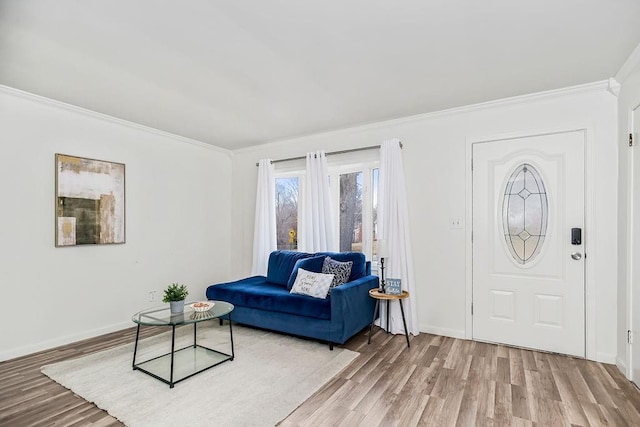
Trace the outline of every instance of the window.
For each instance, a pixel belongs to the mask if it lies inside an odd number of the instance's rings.
[[[503,206],[503,227],[506,243],[513,258],[519,264],[524,265],[534,260],[540,252],[546,235],[548,216],[548,202],[545,187],[541,177],[537,170],[530,164],[524,163],[517,167],[508,180],[504,193]]]
[[[277,246],[278,250],[297,250],[298,212],[299,176],[289,176],[276,178],[276,224]]]
[[[374,160],[370,162],[345,165],[337,164],[329,165],[329,179],[335,216],[334,221],[334,237],[340,251],[354,251],[363,252],[369,260],[374,261],[374,270],[376,265],[377,227],[378,161]],[[277,249],[282,250],[298,250],[298,216],[302,208],[298,198],[302,188],[304,170],[290,170],[276,173],[276,219]]]
[[[378,175],[378,161],[329,167],[330,183],[339,183],[339,185],[331,188],[333,196],[333,205],[336,211],[336,240],[339,244],[339,251],[352,251],[363,252],[369,260],[375,261],[375,256],[377,245],[377,239],[376,235],[377,229],[377,197]]]
[[[378,233],[377,214],[378,190],[379,170],[379,168],[372,169],[372,181],[371,185],[372,189],[371,206],[372,216],[371,220],[372,226],[372,257],[371,259],[375,261],[377,266],[377,253]]]
[[[340,190],[339,213],[339,251],[362,251],[363,233],[362,215],[363,205],[363,171],[340,174]]]

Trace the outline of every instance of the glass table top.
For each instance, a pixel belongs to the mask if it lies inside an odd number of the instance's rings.
[[[132,316],[132,321],[141,325],[164,326],[178,325],[196,323],[221,317],[226,315],[233,311],[234,307],[232,304],[222,301],[208,301],[214,304],[210,310],[202,312],[197,312],[189,305],[198,301],[185,302],[184,313],[172,314],[168,303],[162,306],[146,309],[137,313]]]

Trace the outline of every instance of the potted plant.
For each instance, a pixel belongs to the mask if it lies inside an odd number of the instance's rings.
[[[184,310],[184,305],[185,299],[188,294],[187,286],[183,284],[173,283],[167,287],[164,292],[163,302],[170,302],[170,307],[171,313],[182,313]]]

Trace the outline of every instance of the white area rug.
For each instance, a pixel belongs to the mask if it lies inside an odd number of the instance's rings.
[[[349,350],[336,348],[331,352],[326,344],[233,325],[235,358],[196,375],[179,383],[172,389],[166,384],[139,371],[132,371],[133,343],[80,358],[45,366],[42,372],[65,387],[101,408],[128,426],[272,426],[282,420],[330,379],[357,357],[358,353]],[[225,352],[230,353],[228,322],[221,326],[216,322],[206,322],[208,326],[198,325],[198,343]],[[163,334],[139,341],[137,362],[170,351],[170,334]],[[178,328],[178,349],[188,344],[192,338],[192,326]]]

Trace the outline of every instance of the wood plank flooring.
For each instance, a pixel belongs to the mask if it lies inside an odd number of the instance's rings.
[[[360,352],[361,356],[291,414],[280,426],[378,426],[604,426],[640,426],[640,393],[615,366],[553,354],[424,334],[411,338],[411,348],[407,349],[404,336],[390,336],[379,329],[368,346],[365,334],[360,334],[347,343],[346,347]]]
[[[132,342],[135,338],[135,327],[118,332],[109,334],[0,363],[0,426],[15,427],[30,426],[122,426],[122,424],[105,412],[53,381],[40,372],[40,366],[74,358]],[[161,328],[142,328],[140,337],[144,338],[165,331]]]
[[[359,357],[280,423],[282,427],[297,426],[527,426],[640,426],[640,393],[615,366],[562,356],[502,346],[424,334],[411,338],[411,348],[407,348],[404,336],[392,336],[375,327],[371,345],[367,345],[367,331],[362,331],[343,346],[361,352]],[[135,329],[134,328],[0,363],[0,426],[121,426],[117,420],[40,373],[41,365],[77,357],[134,341]],[[152,336],[162,328],[142,328],[141,337]]]

